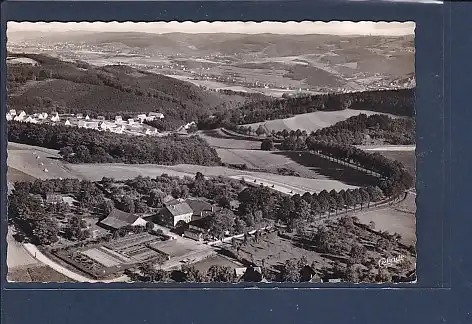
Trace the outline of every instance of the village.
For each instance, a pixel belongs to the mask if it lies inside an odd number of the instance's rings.
[[[99,116],[92,118],[88,115],[84,115],[80,113],[74,114],[60,114],[56,112],[52,112],[49,114],[46,112],[27,114],[22,110],[18,112],[14,109],[10,109],[6,114],[7,121],[15,121],[27,123],[40,124],[59,125],[72,126],[100,131],[107,131],[119,134],[126,134],[136,136],[143,136],[147,135],[154,136],[167,136],[170,132],[159,132],[156,128],[146,124],[145,122],[150,122],[164,119],[164,114],[157,112],[150,112],[147,114],[138,114],[133,118],[129,118],[125,119],[121,116],[115,116],[114,120],[108,120],[103,116]],[[179,132],[184,132],[191,127],[195,123],[187,123],[175,131]]]

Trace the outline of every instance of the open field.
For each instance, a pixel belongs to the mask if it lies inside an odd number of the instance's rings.
[[[112,177],[117,180],[134,179],[137,175],[155,177],[165,173],[174,176],[194,176],[198,171],[207,176],[251,176],[262,181],[270,181],[305,190],[318,192],[324,189],[345,189],[362,184],[368,177],[363,174],[364,179],[355,175],[356,171],[322,159],[313,156],[305,157],[312,162],[311,168],[316,169],[320,175],[318,179],[279,175],[260,172],[242,171],[219,166],[211,167],[184,164],[172,166],[154,165],[145,164],[139,165],[115,164],[69,164],[57,159],[49,164],[47,174],[34,156],[40,156],[39,160],[45,160],[49,155],[38,150],[34,147],[22,146],[23,150],[9,150],[8,165],[32,176],[40,178],[76,178],[94,181],[100,180],[104,177]],[[288,156],[292,159],[306,158],[295,152],[265,152],[269,155],[274,154],[282,154],[276,159],[283,158],[283,154],[295,154],[296,156]],[[355,178],[350,177],[351,173]],[[318,163],[324,163],[317,166]],[[361,183],[357,183],[359,179]]]
[[[281,167],[289,164],[294,162],[290,158],[281,155],[274,152],[258,150],[232,149],[216,149],[218,155],[224,163],[237,164],[246,164],[248,168],[254,168],[258,169],[276,167]]]
[[[375,230],[387,231],[391,234],[396,232],[402,236],[401,242],[406,245],[416,244],[416,219],[415,215],[416,209],[415,195],[409,194],[405,200],[399,204],[391,207],[387,207],[376,210],[372,210],[358,213],[354,216],[358,217],[361,223],[368,224],[372,220],[375,224]]]
[[[23,182],[30,182],[35,180],[35,177],[34,177],[16,169],[11,167],[9,167],[7,171],[7,181],[11,183],[18,182],[16,181]]]
[[[353,116],[356,116],[362,113],[368,115],[378,114],[379,113],[367,110],[360,110],[344,109],[346,110],[334,111],[319,111],[297,115],[293,117],[283,119],[279,119],[244,125],[257,129],[262,124],[269,132],[274,131],[281,131],[285,129],[289,131],[298,129],[307,131],[309,133],[316,130],[334,125],[338,122],[345,120]],[[391,117],[395,117],[392,114]]]
[[[231,176],[231,178],[240,180],[244,179],[247,183],[257,185],[257,186],[261,185],[286,194],[298,194],[302,195],[306,192],[311,192],[309,193],[317,192],[317,193],[325,189],[326,191],[345,189],[352,189],[357,188],[354,186],[349,186],[345,185],[341,186],[336,181],[328,180],[323,180],[317,179],[318,186],[314,186],[313,184],[309,183],[305,183],[305,181],[301,181],[297,183],[289,184],[268,179],[259,177],[247,176],[248,175],[242,176]],[[300,179],[309,180],[302,178],[297,178]]]
[[[39,147],[9,142],[8,145],[8,152],[7,165],[11,168],[15,169],[9,177],[20,176],[25,179],[37,178],[44,179],[75,177],[64,167],[64,163],[60,160],[60,156],[57,150],[48,149]]]
[[[256,150],[260,150],[261,145],[261,141],[255,140],[248,140],[225,134],[221,129],[215,129],[217,130],[200,131],[198,132],[199,136],[205,140],[209,145],[217,149],[241,149]]]

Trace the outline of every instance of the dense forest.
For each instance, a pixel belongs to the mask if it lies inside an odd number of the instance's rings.
[[[220,165],[220,160],[215,149],[211,148],[204,140],[197,136],[183,137],[173,135],[166,137],[132,136],[107,132],[101,132],[94,130],[60,125],[34,124],[11,121],[8,124],[8,141],[60,150],[60,153],[66,161],[73,163],[109,163],[113,162],[134,164],[138,163],[161,164],[176,164],[183,163],[203,165]]]
[[[180,122],[179,126],[187,122],[199,120],[219,111],[224,111],[266,97],[259,94],[249,96],[229,91],[222,92],[208,91],[196,85],[162,75],[136,69],[128,66],[118,65],[112,65],[100,67],[81,62],[67,62],[41,54],[10,54],[11,56],[24,57],[32,59],[39,63],[35,66],[30,64],[7,64],[9,96],[8,101],[9,108],[31,112],[49,111],[53,110],[62,113],[80,113],[92,115],[109,113],[132,114],[154,111],[162,112],[166,117]]]
[[[323,94],[301,97],[294,97],[259,101],[243,105],[238,109],[231,110],[217,113],[213,116],[199,122],[199,129],[211,129],[221,127],[233,128],[237,125],[248,124],[270,120],[288,118],[300,114],[308,113],[316,111],[332,111],[348,109],[369,110],[379,112],[411,117],[415,115],[414,105],[415,101],[415,89],[400,89],[398,90],[382,90],[335,94]]]

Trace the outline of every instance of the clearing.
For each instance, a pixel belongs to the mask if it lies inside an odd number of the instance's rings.
[[[252,127],[253,129],[257,129],[259,125],[263,125],[267,131],[281,131],[285,129],[289,131],[298,129],[307,131],[309,133],[316,130],[331,126],[339,122],[360,114],[365,114],[369,116],[375,114],[379,114],[378,112],[363,110],[344,109],[346,110],[334,111],[318,111],[297,115],[293,117],[282,119],[278,119],[244,125]],[[398,116],[388,115],[393,118],[398,118]]]
[[[261,144],[261,140],[248,140],[244,138],[244,135],[238,136],[229,135],[225,133],[220,129],[215,129],[217,130],[199,131],[198,135],[202,138],[211,146],[218,149],[241,149],[256,150],[260,150]]]

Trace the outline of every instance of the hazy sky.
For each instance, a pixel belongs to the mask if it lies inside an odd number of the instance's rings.
[[[220,32],[254,34],[262,33],[285,34],[322,34],[345,35],[378,35],[391,36],[414,35],[415,22],[407,22],[403,23],[395,22],[333,22],[264,22],[260,23],[252,22],[168,22],[155,22],[149,23],[137,22],[127,22],[123,23],[113,22],[108,23],[102,22],[77,22],[62,23],[56,22],[48,23],[40,22],[36,23],[24,22],[8,22],[7,27],[7,32],[24,31],[39,31],[43,32],[52,31],[56,32],[61,31],[86,31],[109,32],[129,32],[166,33],[174,32],[189,33],[216,33]]]

